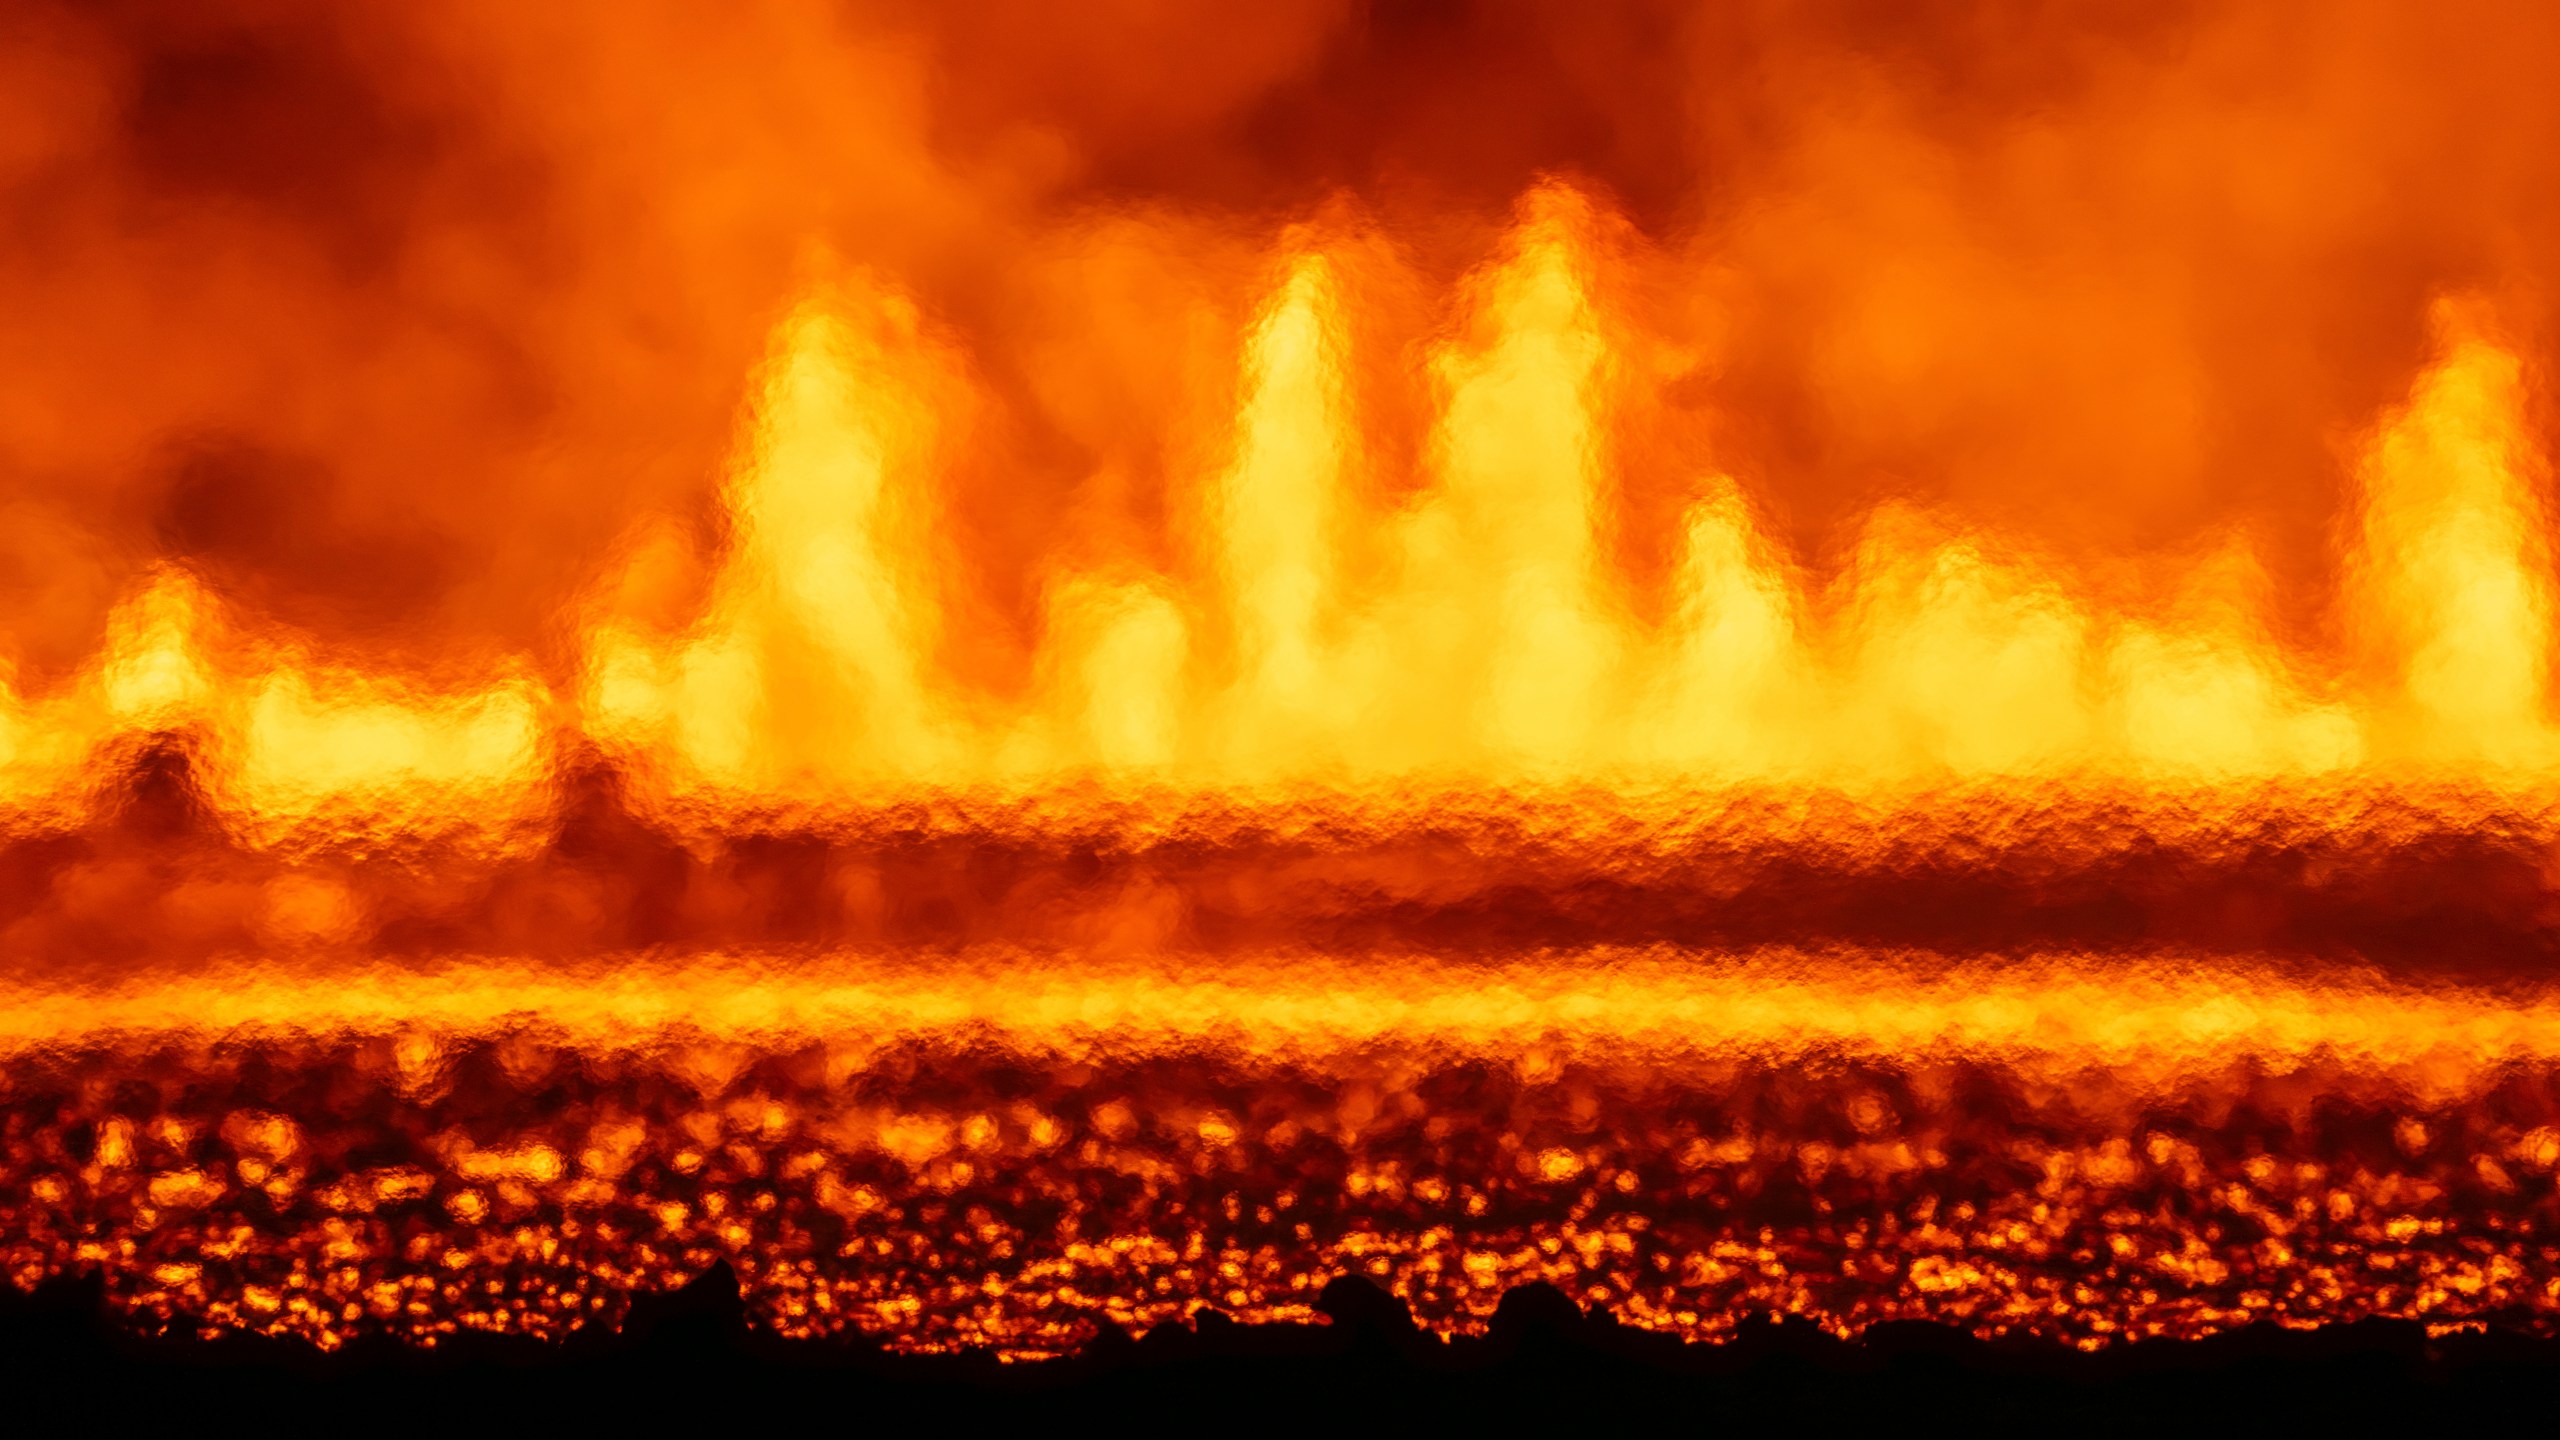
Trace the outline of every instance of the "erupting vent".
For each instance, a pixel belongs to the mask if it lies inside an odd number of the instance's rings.
[[[1024,39],[1056,19],[606,6],[580,25],[464,8],[434,21],[297,12],[143,34],[65,12],[0,39],[54,124],[0,145],[0,181],[54,208],[1,238],[0,518],[0,1261],[18,1284],[91,1269],[139,1316],[311,1337],[572,1331],[725,1258],[760,1325],[1031,1357],[1199,1311],[1302,1320],[1333,1276],[1368,1276],[1439,1331],[1480,1328],[1507,1287],[1540,1279],[1631,1324],[1707,1339],[1774,1312],[1837,1330],[1914,1317],[2079,1343],[2388,1316],[2546,1328],[2560,1309],[2560,821],[2541,275],[2555,242],[2547,99],[2552,17],[2455,34],[2350,5],[2317,10],[2317,40],[2183,14],[2106,37],[1979,22],[1950,40],[1786,13],[1400,19],[1394,8],[1128,6],[1144,70]],[[1660,154],[1459,123],[1573,94],[1591,126],[1693,125]],[[702,139],[648,117],[698,51]],[[1460,92],[1447,52],[1496,98],[1397,112],[1369,91]],[[1368,135],[1330,169],[1271,136],[1329,133]],[[443,86],[496,109],[465,124],[421,98]]]

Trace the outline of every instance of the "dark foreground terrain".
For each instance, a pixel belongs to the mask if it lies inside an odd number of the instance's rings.
[[[118,1326],[94,1282],[56,1281],[31,1294],[0,1289],[0,1378],[20,1418],[54,1432],[116,1433],[171,1425],[292,1434],[754,1426],[857,1433],[888,1427],[1010,1425],[1314,1431],[1390,1425],[1508,1430],[1526,1424],[1699,1433],[1845,1427],[2075,1428],[2110,1433],[2264,1425],[2420,1425],[2537,1414],[2560,1389],[2560,1342],[2488,1330],[2429,1337],[2419,1325],[2373,1321],[2315,1331],[2247,1330],[2200,1341],[2140,1343],[2089,1354],[2047,1344],[1996,1345],[1932,1324],[1884,1325],[1846,1344],[1798,1322],[1752,1324],[1727,1345],[1688,1345],[1578,1311],[1555,1289],[1533,1284],[1509,1292],[1488,1335],[1444,1341],[1416,1330],[1401,1304],[1363,1281],[1337,1280],[1322,1297],[1329,1325],[1245,1326],[1205,1311],[1194,1326],[1105,1338],[1072,1360],[1006,1365],[984,1355],[898,1356],[867,1348],[778,1339],[752,1330],[725,1265],[682,1290],[637,1301],[621,1331],[582,1333],[563,1343],[467,1335],[432,1350],[364,1341],[327,1356],[299,1342],[152,1336]]]

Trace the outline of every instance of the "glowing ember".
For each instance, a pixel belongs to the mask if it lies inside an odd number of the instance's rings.
[[[65,11],[0,37],[0,73],[47,77],[0,181],[61,188],[59,230],[0,238],[0,327],[31,360],[0,370],[0,800],[0,1257],[20,1284],[90,1266],[137,1312],[312,1337],[569,1330],[727,1257],[770,1326],[1037,1355],[1209,1307],[1302,1318],[1329,1276],[1368,1274],[1442,1330],[1480,1325],[1505,1287],[1541,1278],[1634,1324],[1708,1338],[1772,1310],[1840,1329],[1915,1316],[2082,1342],[2387,1315],[2545,1327],[2560,1310],[2560,991],[2545,974],[2560,892],[2544,309],[2534,257],[2555,252],[2544,74],[2560,33],[2536,8],[2410,56],[2397,17],[2343,6],[2305,38],[2243,20],[1982,43],[2074,62],[2012,115],[1922,121],[1943,38],[1665,10],[1643,35],[1567,19],[1450,22],[1494,57],[1648,75],[1629,116],[1692,115],[1706,181],[1490,137],[1464,162],[1381,117],[1370,171],[1242,181],[1168,140],[1163,179],[1112,178],[1142,130],[1357,108],[1297,79],[1416,59],[1392,14],[1132,6],[1146,70],[1069,83],[1030,8],[992,27],[925,13],[599,11],[582,25],[465,8],[439,20],[199,19],[155,38]],[[280,106],[371,116],[339,174]],[[702,135],[663,128],[655,79],[700,64]],[[469,182],[540,170],[520,216]],[[1726,100],[1728,51],[1788,83]],[[458,86],[496,109],[468,125],[436,107]],[[406,164],[404,209],[358,179]],[[171,208],[110,244],[137,196]]]

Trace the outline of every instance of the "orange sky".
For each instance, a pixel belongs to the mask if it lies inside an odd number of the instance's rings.
[[[396,649],[458,667],[525,650],[564,665],[556,617],[643,519],[717,531],[714,495],[769,328],[813,278],[867,265],[912,293],[967,380],[946,479],[955,560],[995,653],[1028,651],[1043,567],[1113,558],[1177,569],[1167,512],[1202,465],[1202,418],[1232,411],[1235,355],[1288,224],[1314,220],[1375,250],[1359,310],[1380,484],[1399,485],[1423,430],[1411,356],[1455,315],[1452,282],[1492,253],[1519,197],[1543,171],[1571,175],[1628,216],[1622,300],[1644,334],[1641,460],[1616,475],[1610,538],[1639,580],[1672,564],[1671,520],[1702,466],[1733,473],[1800,560],[1837,564],[1877,499],[1910,499],[2079,558],[2211,547],[2230,524],[2258,535],[2286,623],[2320,637],[2348,443],[2425,363],[2430,297],[2480,292],[2538,370],[2560,163],[2549,147],[2560,20],[2543,5],[1619,5],[1592,7],[1116,4],[1084,8],[1068,34],[1045,5],[427,6],[376,11],[271,3],[17,6],[0,30],[0,616],[24,681],[62,674],[96,650],[108,610],[154,558],[184,558],[248,611],[339,648]]]

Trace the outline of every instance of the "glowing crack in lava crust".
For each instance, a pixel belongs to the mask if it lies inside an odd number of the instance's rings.
[[[35,11],[0,41],[14,109],[0,179],[28,213],[0,254],[0,1262],[17,1285],[92,1270],[140,1321],[308,1336],[567,1333],[727,1259],[760,1325],[1036,1357],[1197,1313],[1304,1320],[1333,1276],[1369,1276],[1439,1331],[1480,1328],[1506,1288],[1539,1279],[1630,1324],[1708,1340],[1770,1313],[1836,1330],[1913,1317],[2082,1344],[2383,1316],[2549,1331],[2560,1301],[2560,725],[2554,725],[2549,262],[2560,250],[2550,13],[2361,5],[2063,19],[1991,5],[1890,26],[1856,7],[1217,7],[1127,3],[1066,27],[1043,6],[449,7],[412,16]]]

